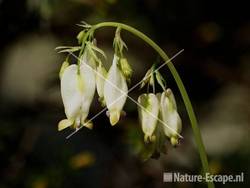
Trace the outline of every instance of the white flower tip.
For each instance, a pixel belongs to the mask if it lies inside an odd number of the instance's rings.
[[[177,108],[175,98],[173,93],[171,89],[169,88],[164,92],[162,94],[163,101],[165,97],[167,97],[169,101],[170,104],[168,105],[170,105],[174,108],[173,109],[177,110]]]
[[[92,130],[93,128],[93,123],[90,121],[86,121],[88,122],[84,123],[84,126],[89,129]]]
[[[106,111],[106,115],[109,119],[110,115],[109,111]]]
[[[144,137],[144,142],[147,143],[148,143],[150,139],[150,135],[145,134]]]
[[[117,110],[113,110],[115,111],[111,111],[109,114],[110,122],[112,126],[113,126],[118,123],[118,122],[120,118],[120,112]]]
[[[170,95],[172,94],[172,90],[169,88],[167,88],[166,91],[167,94]]]
[[[154,142],[156,141],[156,136],[155,135],[151,135],[145,134],[144,137],[144,141],[145,143]]]
[[[73,121],[66,119],[62,120],[61,120],[58,125],[58,131],[61,131],[65,129],[66,128],[70,127],[73,123]]]
[[[172,146],[176,147],[179,143],[179,141],[177,137],[176,136],[173,136],[170,138],[170,142]]]

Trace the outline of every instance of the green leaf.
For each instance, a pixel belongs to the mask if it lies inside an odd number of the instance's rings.
[[[77,26],[82,27],[86,29],[90,29],[92,26],[86,22],[85,21],[81,21],[81,23],[80,24],[76,24]]]
[[[71,48],[75,46],[59,46],[55,48],[55,50],[66,49],[67,48]]]
[[[79,46],[60,46],[55,49],[60,51],[57,52],[59,53],[72,53],[80,50],[82,48]]]
[[[128,48],[124,41],[122,39],[120,35],[121,29],[120,27],[117,27],[115,35],[113,42],[113,46],[115,49],[115,53],[116,53],[120,56],[122,57],[123,55],[123,50],[125,47],[128,51]]]
[[[102,50],[96,46],[92,43],[91,42],[87,42],[87,44],[90,48],[90,50],[95,51],[99,53],[106,59],[107,59],[106,55],[103,50]]]
[[[150,68],[146,73],[142,80],[142,82],[140,86],[140,90],[141,89],[149,82],[151,75],[152,69]]]
[[[156,79],[158,83],[162,88],[164,91],[166,87],[166,82],[162,76],[159,72],[158,69],[155,73],[156,75]]]
[[[78,44],[81,44],[86,33],[85,31],[80,31],[82,32],[79,32],[77,36]]]

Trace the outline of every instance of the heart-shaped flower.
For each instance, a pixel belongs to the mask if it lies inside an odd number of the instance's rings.
[[[114,125],[119,121],[121,112],[126,101],[128,89],[125,77],[124,76],[118,66],[119,58],[117,55],[114,55],[113,61],[111,66],[108,72],[104,86],[104,99],[106,103],[109,112],[109,116],[111,125]]]
[[[95,73],[93,68],[94,64],[93,60],[87,58],[87,51],[81,59],[80,65],[71,65],[66,68],[63,72],[61,76],[61,93],[67,119],[60,121],[58,126],[58,130],[62,130],[70,126],[73,126],[73,128],[78,128],[81,124],[91,129],[91,124],[85,122],[88,115],[90,106],[94,96],[95,90]]]
[[[164,122],[163,129],[166,136],[169,137],[171,144],[175,146],[176,145],[178,144],[178,140],[182,127],[182,122],[177,110],[176,102],[173,94],[171,90],[172,89],[168,89],[161,94],[157,94],[160,99],[160,106],[161,120]]]
[[[138,106],[138,110],[140,122],[142,126],[142,130],[143,130],[145,136],[144,137],[145,142],[152,141],[154,140],[153,134],[157,125],[159,110],[159,103],[157,98],[155,94],[151,93],[149,94],[143,94],[139,96],[138,101],[139,105]]]

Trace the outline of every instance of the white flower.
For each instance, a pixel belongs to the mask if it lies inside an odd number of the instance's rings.
[[[172,89],[168,89],[161,94],[157,94],[158,99],[159,97],[160,103],[160,108],[161,118],[165,125],[163,125],[163,129],[166,136],[170,138],[170,140],[171,144],[175,146],[176,145],[178,144],[178,138],[182,128],[182,122],[180,117],[177,111],[177,108],[174,96],[171,90]]]
[[[75,65],[71,65],[65,68],[61,77],[61,93],[67,119],[65,119],[59,122],[58,129],[59,131],[73,125],[74,128],[78,128],[81,124],[91,129],[91,124],[85,122],[88,115],[90,106],[95,92],[95,74],[93,68],[90,66],[94,66],[92,60],[88,61],[87,57],[85,53],[79,66]]]
[[[142,129],[145,135],[144,138],[145,142],[152,141],[154,140],[153,134],[157,125],[159,110],[159,103],[157,98],[155,94],[149,93],[151,94],[142,94],[138,99],[138,103],[141,105],[138,105],[138,109],[140,122],[142,126]]]
[[[111,125],[115,125],[119,120],[120,118],[120,114],[124,105],[125,104],[128,90],[126,80],[120,69],[119,69],[117,64],[118,64],[119,59],[120,58],[115,55],[114,56],[113,61],[111,66],[108,72],[106,80],[104,86],[104,97],[107,107],[109,111],[110,121]]]
[[[97,68],[96,79],[96,84],[97,92],[99,96],[99,101],[103,104],[101,105],[105,106],[104,93],[104,87],[105,81],[107,74],[107,72],[105,68],[100,64],[99,65]]]

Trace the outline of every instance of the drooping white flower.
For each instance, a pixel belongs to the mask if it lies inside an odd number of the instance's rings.
[[[171,90],[172,89],[168,89],[165,91],[160,95],[158,93],[158,98],[160,98],[160,108],[161,118],[164,123],[163,128],[165,135],[170,138],[170,140],[171,144],[175,146],[176,145],[178,144],[178,138],[182,128],[182,122],[180,117],[177,111],[176,102],[173,94]]]
[[[95,74],[93,69],[91,65],[90,67],[91,62],[86,57],[84,54],[82,60],[79,66],[75,65],[71,65],[65,68],[61,77],[61,93],[67,119],[60,121],[58,126],[58,130],[61,130],[73,125],[74,128],[78,128],[81,124],[91,129],[91,124],[85,122],[88,115],[90,106],[94,96],[95,90]]]
[[[96,79],[96,84],[97,92],[99,96],[99,100],[103,106],[105,106],[104,93],[104,87],[105,81],[107,74],[107,72],[105,68],[100,64],[99,65],[97,68]]]
[[[149,94],[143,94],[139,96],[138,100],[139,106],[138,104],[138,109],[140,122],[142,126],[142,129],[145,135],[144,138],[145,142],[152,141],[153,141],[153,134],[156,128],[158,119],[159,109],[159,103],[157,98],[155,94],[151,93]]]
[[[120,114],[124,105],[126,101],[128,89],[125,77],[124,76],[118,66],[119,57],[116,56],[118,55],[114,55],[113,61],[111,66],[108,72],[104,86],[104,99],[106,103],[109,112],[109,116],[111,125],[115,125],[119,120],[120,118]]]

